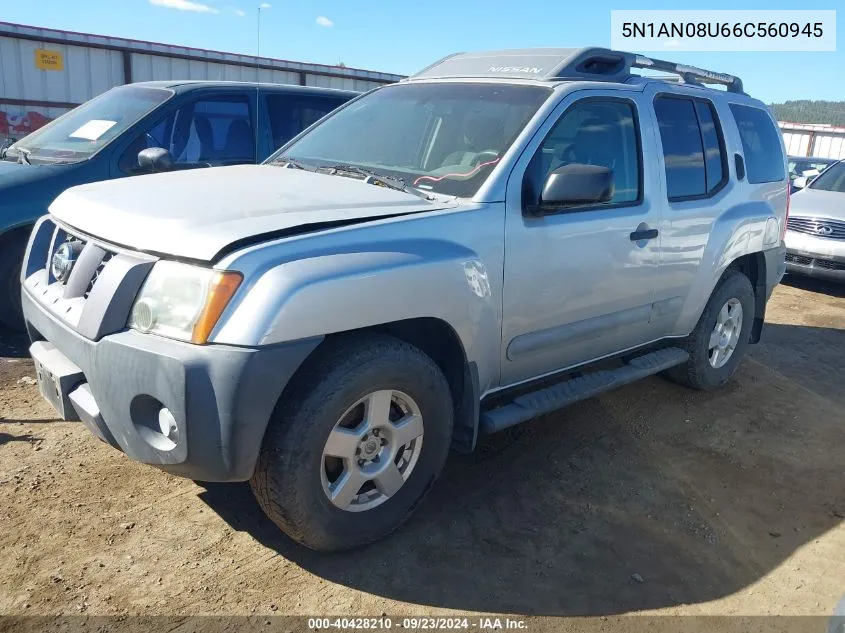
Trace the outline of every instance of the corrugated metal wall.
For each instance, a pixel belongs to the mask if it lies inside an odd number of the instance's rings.
[[[38,71],[34,65],[36,48],[45,48],[37,42],[0,36],[0,97],[11,99],[73,103],[81,103],[113,87],[124,83],[121,53],[117,51],[56,44],[50,45],[51,49],[62,53],[65,71]]]
[[[6,137],[20,138],[76,105],[84,102],[113,87],[128,82],[181,79],[248,81],[316,86],[363,91],[399,80],[402,76],[374,71],[266,58],[80,33],[68,32],[0,22],[0,140]],[[36,56],[37,49],[45,49],[62,61],[62,69],[45,69],[37,67]]]
[[[845,127],[839,127],[824,125],[809,125],[784,122],[779,122],[788,154],[796,156],[807,156],[824,158],[845,159]]]
[[[133,81],[166,80],[176,77],[197,80],[257,81],[269,83],[292,84],[300,84],[302,74],[306,85],[330,88],[364,91],[383,85],[383,82],[347,77],[321,75],[247,66],[200,60],[194,60],[137,53],[133,53],[131,71]]]

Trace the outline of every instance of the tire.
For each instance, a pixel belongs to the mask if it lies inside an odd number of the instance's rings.
[[[0,243],[0,324],[16,331],[23,331],[24,323],[21,305],[21,290],[20,279],[21,267],[27,243],[28,233],[10,235]]]
[[[265,436],[250,487],[264,511],[290,538],[316,551],[340,551],[366,545],[394,531],[407,519],[428,492],[444,466],[452,439],[453,407],[450,388],[438,365],[419,349],[387,335],[352,335],[337,340],[308,359],[286,388]],[[388,421],[376,439],[371,430],[358,450],[373,451],[370,440],[379,439],[384,446],[373,462],[360,458],[365,454],[358,452],[349,459],[330,456],[329,435],[358,443],[363,425],[356,416],[375,409],[390,411],[392,416],[380,418],[402,422],[420,414],[423,433],[393,457],[398,441],[387,442],[384,437],[399,438],[400,426]],[[389,497],[381,490],[392,487],[377,485],[378,478],[364,483],[360,490],[350,483],[347,489],[360,491],[347,505],[341,484],[367,468],[394,470],[405,468],[408,477]],[[351,454],[345,444],[337,453]],[[334,503],[329,495],[340,490]]]
[[[751,281],[742,273],[735,270],[728,270],[712,294],[694,330],[681,346],[689,352],[690,358],[686,363],[667,370],[666,374],[671,380],[694,389],[708,391],[719,388],[727,382],[735,372],[743,356],[749,341],[755,314],[755,296]],[[716,337],[715,330],[723,308],[738,305],[742,308],[741,318],[735,318],[735,322],[741,324],[734,347],[726,360],[716,357],[716,367],[711,360],[715,349],[711,348],[711,336]]]

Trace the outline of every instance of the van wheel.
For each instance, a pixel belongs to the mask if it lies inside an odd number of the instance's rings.
[[[453,411],[450,389],[440,368],[422,351],[400,340],[382,335],[344,337],[309,358],[287,388],[268,428],[250,486],[265,513],[292,539],[316,551],[333,551],[349,549],[375,541],[398,528],[416,508],[442,470],[451,443]]]
[[[689,352],[691,358],[685,363],[667,370],[666,375],[674,381],[698,390],[713,390],[725,384],[735,372],[748,345],[754,318],[755,300],[753,288],[748,278],[739,271],[729,270],[725,274],[708,302],[696,327],[682,346]]]
[[[21,304],[21,290],[20,279],[22,260],[26,249],[28,233],[23,235],[10,235],[4,240],[0,241],[0,323],[16,331],[23,331],[24,325]]]

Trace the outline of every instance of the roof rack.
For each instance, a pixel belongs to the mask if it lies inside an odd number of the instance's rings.
[[[452,54],[427,67],[403,81],[438,78],[495,78],[530,79],[542,81],[578,80],[624,82],[631,78],[631,68],[644,68],[672,73],[688,84],[713,83],[725,85],[729,91],[742,93],[742,82],[738,77],[648,57],[632,53],[594,47],[577,49],[553,48],[521,49]]]
[[[649,69],[672,73],[679,76],[686,83],[711,83],[725,85],[730,92],[743,93],[743,85],[740,78],[733,75],[707,70],[663,60],[655,59],[640,55],[633,55],[633,60],[630,64],[631,67]]]

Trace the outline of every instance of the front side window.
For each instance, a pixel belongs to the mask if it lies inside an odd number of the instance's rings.
[[[158,121],[148,130],[137,137],[121,157],[120,167],[123,171],[132,172],[137,166],[137,154],[144,149],[158,147],[168,150],[177,165],[229,165],[255,162],[255,141],[247,97],[233,96],[229,97],[204,98],[184,104]]]
[[[170,90],[128,85],[112,89],[96,98],[83,104],[21,140],[9,149],[9,154],[14,155],[21,148],[30,158],[48,161],[74,162],[88,159],[148,113],[160,106],[174,94]]]
[[[845,161],[841,161],[829,167],[809,185],[809,189],[828,191],[840,193],[845,193]]]
[[[396,84],[379,89],[346,106],[269,160],[279,162],[290,160],[317,168],[341,165],[357,167],[402,180],[413,188],[469,198],[475,194],[515,139],[551,92],[548,87],[473,83],[443,83]]]
[[[760,108],[735,104],[730,104],[730,109],[734,116],[740,135],[746,165],[747,181],[752,184],[781,181],[785,179],[784,160],[780,134],[768,113]]]
[[[637,202],[640,198],[640,184],[641,162],[639,147],[639,134],[634,106],[630,101],[590,99],[574,105],[567,109],[546,137],[528,167],[523,185],[523,205],[538,204],[543,185],[551,172],[566,165],[577,164],[606,167],[612,171],[613,189],[611,200],[603,204],[614,205]]]

